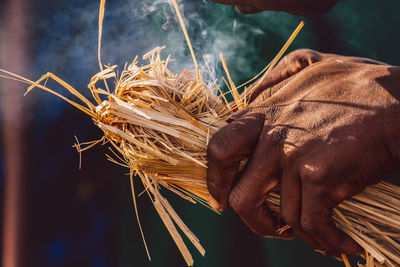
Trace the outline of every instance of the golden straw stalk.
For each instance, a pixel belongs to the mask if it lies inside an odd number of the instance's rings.
[[[148,60],[148,65],[140,65],[137,58],[117,76],[116,66],[102,66],[100,57],[102,24],[105,10],[105,0],[101,0],[99,16],[99,40],[98,55],[101,72],[92,77],[88,86],[94,100],[90,101],[70,85],[50,72],[35,82],[3,70],[7,77],[30,84],[28,92],[37,87],[56,95],[92,117],[94,124],[104,132],[103,139],[85,144],[77,144],[76,148],[81,152],[101,142],[110,144],[115,157],[108,156],[109,160],[126,167],[130,169],[131,177],[132,193],[135,198],[132,176],[136,175],[143,183],[150,198],[188,265],[193,265],[193,259],[177,229],[179,227],[202,255],[206,252],[196,237],[183,222],[166,199],[161,194],[159,190],[163,187],[194,203],[198,202],[209,207],[208,201],[210,197],[206,183],[206,172],[207,166],[206,153],[208,142],[217,131],[225,126],[234,106],[240,109],[245,108],[248,103],[249,95],[239,94],[228,71],[222,53],[221,58],[228,77],[231,93],[234,97],[234,104],[229,104],[223,101],[224,95],[216,96],[219,89],[215,82],[209,85],[202,80],[192,46],[180,12],[175,0],[173,2],[194,61],[196,72],[184,71],[178,74],[173,73],[167,68],[171,58],[162,59],[161,54],[163,47],[157,47],[143,56],[143,60]],[[341,203],[334,211],[333,219],[337,226],[365,249],[366,266],[400,266],[400,187],[385,183],[381,183],[369,187],[358,195]],[[78,98],[80,103],[75,102],[41,84],[48,78],[52,78],[66,88],[70,93]],[[279,60],[302,27],[302,22],[276,57],[258,76],[265,77]],[[280,201],[279,188],[275,188],[267,197],[266,202],[275,215],[279,217]],[[104,81],[105,89],[98,86],[98,81]],[[349,264],[347,257],[342,255],[347,267]],[[114,85],[114,89],[109,87],[107,81]],[[137,214],[136,200],[135,209]]]

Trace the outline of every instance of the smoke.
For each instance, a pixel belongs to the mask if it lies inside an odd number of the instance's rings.
[[[217,79],[222,86],[222,70],[218,53],[222,51],[226,59],[232,76],[236,83],[244,82],[260,71],[276,53],[297,23],[298,19],[281,13],[267,13],[249,16],[240,14],[232,7],[215,4],[208,0],[179,0],[179,4],[205,81],[210,82]],[[78,89],[84,91],[91,76],[98,72],[97,55],[97,33],[99,0],[82,1],[78,0],[62,0],[49,2],[42,0],[36,10],[35,40],[36,46],[34,53],[36,76],[50,71],[55,73]],[[119,65],[120,69],[137,55],[142,55],[157,46],[167,46],[163,53],[166,58],[169,54],[175,61],[168,66],[176,73],[185,69],[194,71],[194,66],[186,42],[170,0],[154,0],[150,1],[132,0],[115,0],[107,2],[103,28],[102,57],[103,64]],[[62,101],[53,99],[41,101],[53,102],[46,107],[55,119],[63,109],[55,107]]]
[[[158,0],[154,1],[129,1],[129,8],[117,9],[110,8],[109,13],[114,17],[109,20],[110,24],[106,21],[105,28],[108,28],[104,35],[112,38],[105,37],[103,54],[105,59],[111,62],[122,61],[137,54],[140,55],[157,46],[167,46],[164,52],[164,56],[171,55],[175,61],[171,66],[173,71],[178,72],[186,69],[194,71],[194,67],[188,47],[171,1],[165,0]],[[180,9],[184,15],[184,20],[187,27],[203,74],[206,78],[211,79],[216,76],[215,71],[217,52],[213,45],[215,37],[213,36],[210,25],[204,20],[207,12],[207,2],[203,1],[186,1],[184,6],[182,1],[178,1]],[[117,29],[121,29],[121,24],[124,24],[123,30],[115,30],[114,26],[116,21],[119,26]],[[115,48],[125,53],[115,53]],[[207,64],[203,61],[203,56],[206,60]]]

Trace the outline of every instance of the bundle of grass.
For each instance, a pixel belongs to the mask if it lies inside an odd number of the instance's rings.
[[[89,100],[71,86],[56,76],[50,73],[35,82],[5,71],[7,76],[31,84],[27,92],[37,87],[56,95],[90,116],[95,124],[103,131],[104,135],[100,140],[87,143],[77,143],[76,148],[81,152],[99,143],[107,143],[111,145],[114,156],[108,156],[109,160],[128,168],[130,172],[131,185],[136,214],[138,219],[133,180],[135,175],[140,178],[152,202],[189,266],[193,265],[193,259],[176,227],[180,228],[203,256],[205,251],[196,237],[183,222],[166,199],[160,193],[160,188],[165,187],[183,198],[194,203],[198,202],[209,207],[209,195],[206,183],[206,152],[208,140],[221,128],[227,125],[227,121],[234,108],[242,109],[249,103],[246,95],[240,96],[227,70],[225,61],[221,54],[221,60],[226,71],[228,80],[227,84],[234,99],[233,103],[228,104],[222,93],[217,96],[219,89],[216,83],[207,84],[202,80],[194,53],[181,15],[175,1],[173,2],[194,61],[197,73],[184,71],[176,75],[167,68],[171,58],[162,59],[161,55],[162,47],[157,47],[142,57],[150,63],[143,66],[138,65],[138,57],[117,76],[116,66],[102,66],[100,58],[101,31],[104,14],[105,0],[102,0],[99,19],[99,62],[101,71],[92,78],[88,86],[94,101]],[[369,187],[360,194],[342,203],[334,210],[333,219],[339,228],[349,235],[365,249],[366,266],[393,266],[400,265],[400,216],[398,210],[400,206],[400,187],[385,183]],[[49,78],[54,79],[80,100],[81,104],[74,102],[40,83]],[[272,62],[262,72],[261,81],[275,65],[303,26],[301,23]],[[279,217],[280,196],[279,189],[275,189],[265,201],[272,211]],[[349,266],[347,257],[343,255],[344,263]],[[99,81],[104,82],[104,89],[98,86]],[[111,91],[109,84],[111,80],[114,85]],[[140,230],[143,234],[138,218]]]

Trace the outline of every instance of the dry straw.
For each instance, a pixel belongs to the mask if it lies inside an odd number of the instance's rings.
[[[143,60],[148,60],[148,65],[139,65],[137,56],[130,65],[126,66],[120,75],[116,75],[116,66],[103,66],[100,55],[101,49],[101,37],[105,6],[105,0],[101,0],[99,19],[99,45],[98,49],[99,63],[101,71],[92,78],[88,86],[94,100],[89,100],[71,86],[50,72],[35,82],[3,70],[6,77],[31,84],[27,92],[37,87],[56,95],[90,116],[104,134],[103,138],[93,142],[76,144],[77,149],[81,152],[99,143],[109,143],[114,156],[107,156],[109,160],[130,169],[131,187],[140,230],[143,235],[137,211],[133,178],[137,177],[141,180],[154,206],[189,266],[193,265],[193,259],[176,227],[181,230],[203,256],[206,252],[196,237],[183,222],[166,199],[159,193],[163,186],[185,199],[194,203],[198,202],[209,207],[209,195],[206,183],[206,170],[207,166],[206,151],[208,141],[217,131],[226,125],[233,108],[243,109],[248,105],[248,96],[239,94],[228,72],[224,58],[221,53],[221,61],[226,71],[228,80],[227,84],[235,101],[228,105],[223,93],[216,95],[219,89],[216,83],[206,84],[202,79],[183,19],[175,0],[172,1],[192,55],[197,74],[183,70],[178,76],[169,70],[170,56],[163,60],[161,56],[162,47],[157,47],[143,56]],[[385,182],[369,187],[358,195],[341,203],[333,212],[333,219],[337,226],[365,249],[366,266],[400,266],[400,217],[399,213],[400,201],[400,188]],[[254,80],[259,76],[264,75],[254,87],[258,86],[263,79],[279,60],[302,27],[302,22],[275,58]],[[50,77],[59,83],[78,99],[79,103],[71,100],[41,84]],[[272,211],[279,217],[280,198],[279,189],[275,189],[267,198],[266,202]],[[351,266],[344,254],[343,259],[346,266]],[[105,88],[97,85],[101,81]]]

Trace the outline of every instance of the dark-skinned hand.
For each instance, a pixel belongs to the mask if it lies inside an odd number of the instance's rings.
[[[253,93],[249,107],[234,114],[232,121],[213,136],[208,147],[208,188],[214,199],[211,204],[217,209],[223,210],[230,206],[257,235],[290,238],[296,233],[314,248],[333,256],[359,253],[362,249],[345,234],[336,228],[331,219],[332,210],[342,201],[360,192],[366,187],[399,170],[400,126],[400,68],[367,59],[326,54],[310,50],[297,50],[284,58]],[[281,218],[273,217],[265,203],[268,193],[279,184],[281,188]],[[278,234],[280,219],[295,229]],[[239,164],[244,159],[249,159],[243,171],[239,173]]]
[[[214,2],[223,4],[232,5],[236,6],[240,12],[249,14],[261,12],[266,10],[277,11],[282,11],[293,14],[307,16],[320,15],[325,13],[331,9],[335,5],[338,0],[326,0],[322,1],[314,0],[254,0],[211,0]]]

